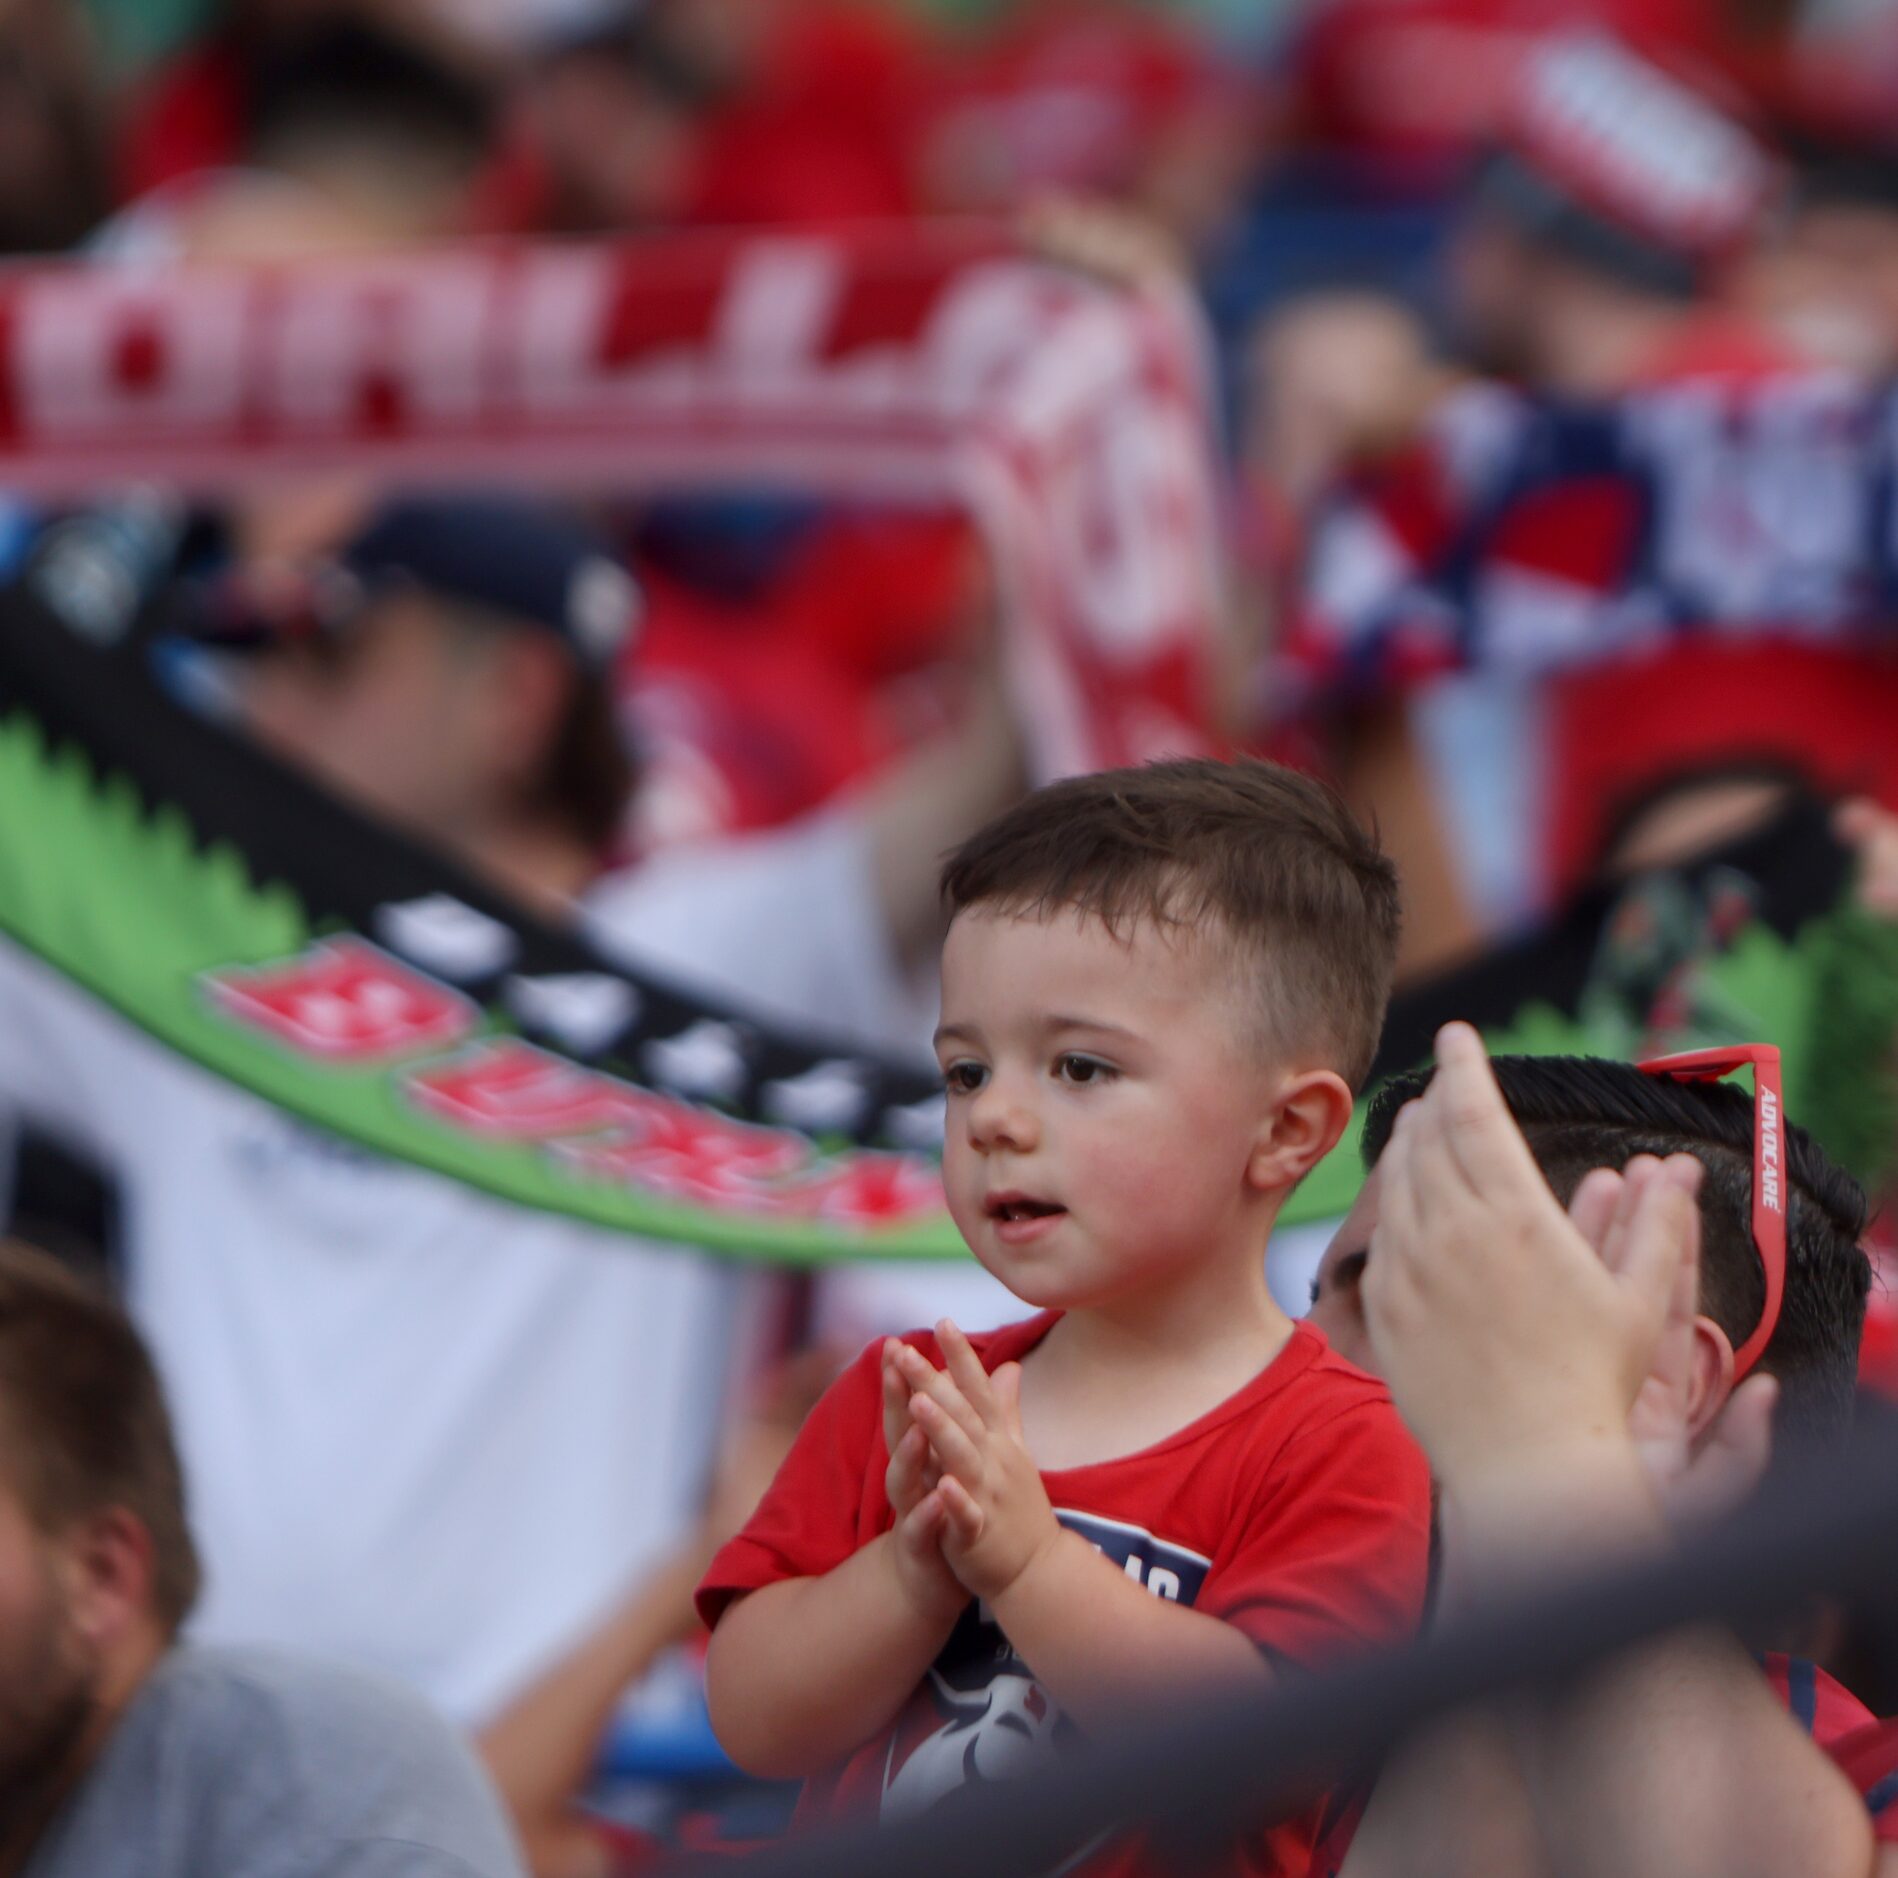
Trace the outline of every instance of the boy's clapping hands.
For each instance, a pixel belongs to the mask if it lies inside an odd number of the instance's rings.
[[[895,1382],[904,1387],[900,1407],[905,1423],[892,1448],[890,1497],[905,1549],[926,1530],[939,1546],[937,1560],[965,1595],[993,1601],[1007,1591],[1061,1532],[1037,1468],[1023,1437],[1019,1406],[1020,1366],[1009,1362],[989,1376],[964,1334],[947,1319],[937,1329],[947,1368],[939,1371],[909,1344],[885,1346],[885,1435],[897,1431]],[[897,1495],[900,1456],[902,1490],[920,1495],[907,1515]],[[935,1509],[924,1527],[925,1509]]]
[[[922,1358],[895,1337],[885,1341],[882,1370],[883,1424],[889,1456],[885,1488],[895,1519],[895,1567],[905,1593],[921,1614],[932,1617],[959,1610],[968,1596],[944,1557],[941,1541],[947,1513],[939,1488],[940,1471],[923,1430],[912,1420],[909,1402],[911,1389],[902,1357]]]

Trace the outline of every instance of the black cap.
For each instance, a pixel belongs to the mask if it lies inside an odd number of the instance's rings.
[[[312,564],[257,564],[238,567],[192,594],[189,631],[231,647],[260,646],[346,631],[378,596],[405,587],[481,611],[505,621],[554,633],[587,671],[607,671],[634,633],[640,612],[637,584],[605,543],[567,511],[550,504],[495,495],[443,494],[397,498],[378,508],[337,552]]]
[[[608,667],[634,632],[640,601],[634,580],[602,540],[565,511],[548,504],[498,496],[446,495],[400,499],[380,508],[338,556],[339,565],[371,592],[399,582],[558,634],[589,669]]]

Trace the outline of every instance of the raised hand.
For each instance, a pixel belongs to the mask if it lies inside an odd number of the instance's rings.
[[[974,1596],[992,1600],[1004,1594],[1036,1558],[1061,1534],[1038,1470],[1024,1440],[1019,1407],[1020,1367],[1005,1363],[990,1377],[961,1330],[946,1319],[937,1329],[947,1368],[939,1371],[907,1345],[897,1359],[910,1390],[909,1413],[927,1439],[940,1479],[928,1498],[942,1509],[941,1551],[957,1580]]]
[[[1380,1213],[1364,1283],[1367,1319],[1382,1373],[1447,1488],[1488,1473],[1551,1469],[1576,1445],[1628,1440],[1628,1416],[1648,1376],[1695,1223],[1699,1163],[1687,1156],[1633,1162],[1616,1187],[1588,1181],[1577,1195],[1580,1225],[1554,1199],[1497,1089],[1480,1041],[1467,1025],[1450,1025],[1438,1038],[1438,1072],[1425,1096],[1405,1108],[1380,1163]]]
[[[1860,906],[1887,919],[1898,919],[1898,817],[1872,800],[1860,798],[1841,804],[1834,816],[1833,826],[1838,838],[1856,850],[1858,865],[1855,893]]]
[[[1743,1502],[1758,1484],[1770,1459],[1773,1415],[1780,1385],[1769,1373],[1753,1374],[1726,1398],[1712,1424],[1695,1434],[1697,1354],[1710,1346],[1725,1353],[1716,1385],[1724,1389],[1730,1370],[1730,1347],[1722,1336],[1714,1346],[1698,1326],[1700,1219],[1696,1208],[1648,1369],[1629,1415],[1629,1435],[1670,1522],[1678,1528],[1715,1518]],[[1569,1217],[1611,1268],[1619,1269],[1626,1238],[1614,1232],[1623,1177],[1610,1170],[1595,1170],[1577,1187]]]

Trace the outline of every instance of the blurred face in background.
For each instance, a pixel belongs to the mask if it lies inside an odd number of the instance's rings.
[[[521,105],[552,188],[551,220],[565,233],[603,232],[669,224],[684,215],[693,182],[699,123],[697,109],[619,48],[609,45],[574,49],[547,61],[526,80]]]
[[[361,616],[335,633],[292,641],[246,656],[239,674],[243,715],[253,734],[274,753],[382,817],[427,835],[455,833],[483,799],[498,751],[497,693],[506,680],[498,665],[501,635],[468,629],[423,594],[399,594],[374,601]]]
[[[1377,1373],[1363,1307],[1361,1285],[1378,1213],[1378,1182],[1375,1170],[1369,1173],[1349,1213],[1340,1224],[1321,1261],[1313,1286],[1313,1301],[1306,1321],[1322,1332],[1333,1350],[1347,1361],[1372,1374]]]
[[[1497,215],[1478,210],[1467,214],[1458,227],[1447,256],[1446,277],[1453,328],[1464,354],[1477,369],[1500,377],[1527,378],[1534,375],[1537,353],[1534,318],[1541,259],[1535,248]]]
[[[1809,204],[1792,217],[1781,239],[1762,250],[1746,270],[1742,290],[1749,304],[1816,361],[1873,376],[1898,368],[1898,206],[1839,202]]]
[[[41,1532],[0,1468],[0,1822],[11,1822],[71,1761],[97,1714],[103,1677],[98,1652],[74,1616],[76,1560],[68,1556],[68,1548]]]

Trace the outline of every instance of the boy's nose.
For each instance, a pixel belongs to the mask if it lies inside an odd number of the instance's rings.
[[[1006,1147],[1020,1153],[1037,1145],[1039,1129],[1033,1110],[1021,1097],[1020,1092],[999,1078],[992,1078],[973,1098],[967,1111],[969,1136],[972,1145],[983,1152]]]

